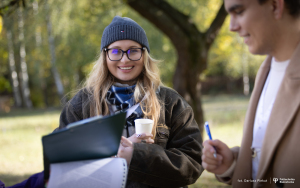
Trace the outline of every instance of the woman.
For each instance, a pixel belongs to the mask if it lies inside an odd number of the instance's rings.
[[[182,187],[195,182],[199,177],[202,171],[201,162],[201,145],[202,141],[199,129],[194,117],[192,109],[182,97],[175,91],[169,88],[162,86],[159,76],[159,72],[155,60],[149,56],[150,49],[145,31],[134,21],[129,18],[116,16],[103,32],[101,43],[101,53],[99,58],[86,81],[85,87],[78,92],[67,104],[62,111],[60,119],[60,129],[66,126],[70,123],[94,116],[99,115],[107,115],[117,113],[121,111],[134,111],[126,120],[120,146],[118,156],[126,159],[128,164],[129,170],[127,183],[127,187]],[[154,120],[154,127],[151,134],[135,135],[134,120],[139,118],[146,118]]]

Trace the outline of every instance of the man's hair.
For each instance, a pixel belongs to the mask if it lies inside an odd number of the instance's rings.
[[[292,15],[294,17],[298,17],[300,14],[300,0],[284,0],[286,7],[289,11],[290,15]],[[260,4],[262,4],[266,2],[267,1],[269,0],[258,0]]]

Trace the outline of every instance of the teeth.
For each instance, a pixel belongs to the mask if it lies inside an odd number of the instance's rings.
[[[128,70],[134,68],[132,67],[118,67],[123,70]]]

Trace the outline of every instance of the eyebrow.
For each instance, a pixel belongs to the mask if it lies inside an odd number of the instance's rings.
[[[226,11],[229,13],[236,11],[235,10],[243,7],[243,5],[239,4],[237,4],[232,6]]]

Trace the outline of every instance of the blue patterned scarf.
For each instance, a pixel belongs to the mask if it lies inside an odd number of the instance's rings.
[[[117,109],[117,111],[125,111],[129,108],[135,104],[134,98],[133,96],[135,88],[135,85],[126,87],[119,87],[112,85],[110,89],[108,90],[106,98],[108,102],[112,105],[115,105]]]
[[[112,85],[110,89],[108,91],[106,97],[107,101],[112,108],[113,112],[114,113],[123,112],[127,111],[130,107],[134,106],[136,103],[133,96],[135,88],[136,85],[124,87],[120,87],[113,85]],[[124,127],[123,136],[129,137],[135,133],[135,129],[134,122],[135,119],[138,119],[143,117],[143,113],[140,104],[135,110],[126,120],[126,124]]]

